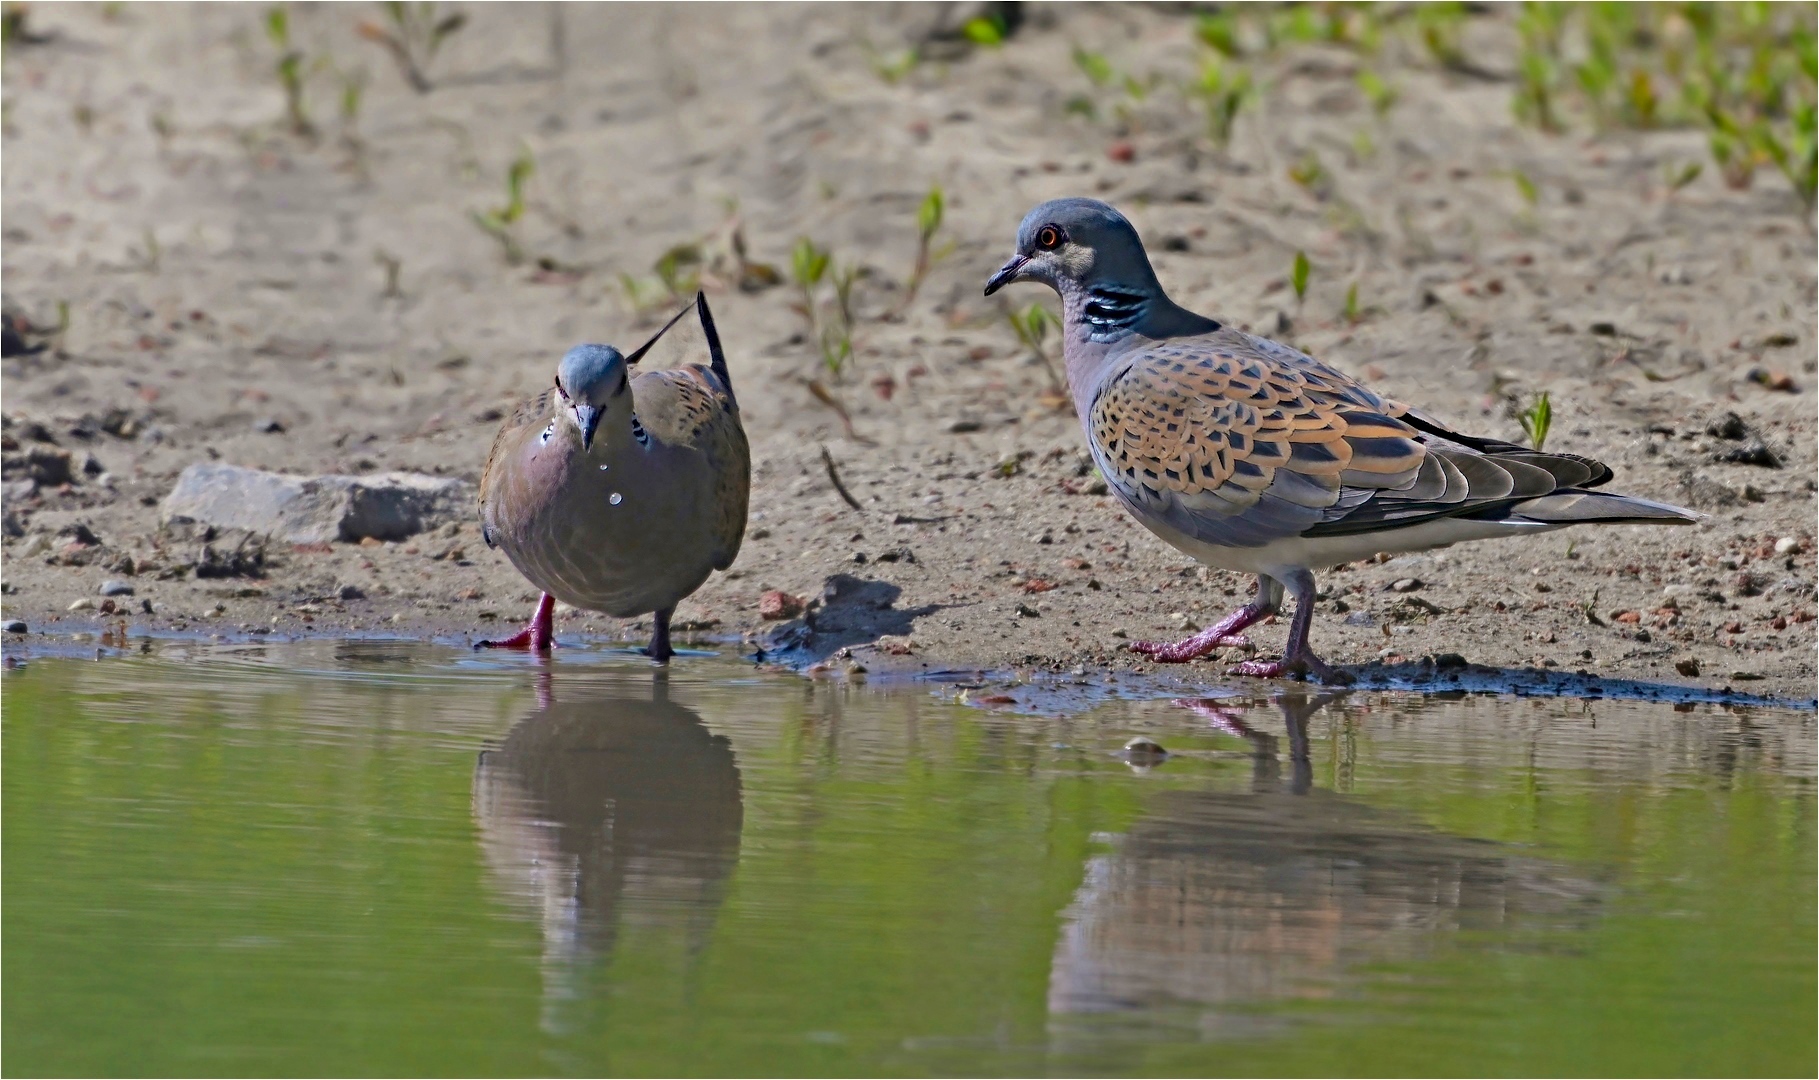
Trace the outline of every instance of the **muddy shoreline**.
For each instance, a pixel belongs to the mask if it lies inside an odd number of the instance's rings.
[[[261,564],[197,579],[204,539],[161,530],[158,507],[185,466],[213,461],[304,475],[402,470],[474,481],[504,409],[541,388],[569,344],[636,339],[670,308],[653,268],[680,245],[694,245],[728,351],[754,453],[753,511],[741,557],[677,611],[703,640],[777,644],[790,628],[759,614],[767,592],[820,603],[797,666],[980,669],[1060,678],[1153,677],[1211,691],[1252,687],[1222,674],[1232,655],[1162,670],[1122,649],[1132,639],[1182,636],[1243,602],[1248,580],[1191,565],[1094,491],[1077,422],[1005,317],[1044,296],[980,297],[1024,210],[1048,196],[1091,193],[1125,209],[1149,242],[1162,282],[1182,304],[1288,341],[1475,434],[1521,440],[1517,413],[1545,388],[1556,412],[1548,447],[1606,460],[1615,489],[1707,512],[1693,529],[1587,528],[1353,565],[1325,573],[1312,643],[1335,664],[1415,678],[1423,661],[1540,673],[1563,694],[1622,680],[1811,702],[1815,676],[1815,246],[1811,210],[1774,174],[1733,190],[1714,171],[1672,190],[1663,172],[1706,153],[1697,131],[1540,134],[1512,120],[1507,83],[1444,72],[1392,44],[1372,63],[1398,87],[1397,105],[1379,117],[1357,89],[1358,56],[1317,46],[1256,62],[1261,87],[1225,150],[1210,149],[1194,103],[1164,89],[1086,118],[1066,102],[1094,90],[1070,56],[1082,40],[1165,89],[1198,62],[1190,21],[1161,9],[1032,7],[1012,40],[883,79],[873,57],[926,31],[927,8],[729,7],[710,25],[662,8],[573,9],[559,26],[482,7],[438,58],[435,89],[415,93],[336,7],[293,11],[298,47],[325,61],[307,84],[316,134],[289,131],[257,9],[228,6],[105,8],[32,4],[39,41],[8,52],[3,197],[7,309],[45,332],[3,366],[8,463],[2,609],[28,650],[81,633],[314,636],[377,633],[454,641],[500,633],[528,615],[534,594],[467,520],[396,542],[267,545]],[[855,272],[853,356],[837,376],[823,367],[787,284],[768,287],[726,269],[735,231],[751,260],[787,269],[793,244],[808,236]],[[932,184],[947,192],[943,255],[907,304],[918,204]],[[536,162],[509,254],[473,217],[499,205],[509,165],[527,152]],[[557,634],[637,641],[639,625],[565,611]],[[334,69],[367,73],[358,118],[336,126]],[[1486,56],[1504,56],[1513,31],[1492,17],[1471,23]],[[1297,249],[1315,265],[1304,302],[1283,284]],[[1328,183],[1304,186],[1288,173],[1312,154]],[[840,498],[821,460],[824,445],[861,510]],[[1281,646],[1281,621],[1252,635],[1264,656]]]

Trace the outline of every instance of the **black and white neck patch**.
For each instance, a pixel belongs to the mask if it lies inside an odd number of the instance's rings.
[[[1145,314],[1149,298],[1147,294],[1132,289],[1110,285],[1095,285],[1088,292],[1086,302],[1082,310],[1082,317],[1093,337],[1130,328]]]

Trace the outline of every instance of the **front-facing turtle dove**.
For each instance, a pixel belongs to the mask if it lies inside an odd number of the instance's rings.
[[[749,452],[724,354],[704,295],[695,301],[712,363],[632,375],[631,369],[688,308],[628,357],[605,345],[580,345],[563,356],[552,387],[514,411],[497,434],[479,485],[482,532],[542,593],[536,613],[522,632],[510,639],[480,642],[478,647],[550,649],[555,601],[621,618],[654,614],[654,632],[647,653],[658,663],[671,658],[670,621],[676,604],[700,587],[712,571],[728,569],[738,552],[745,528],[750,478]]]
[[[1258,575],[1258,591],[1252,603],[1183,642],[1133,644],[1131,648],[1165,662],[1185,662],[1222,646],[1247,644],[1240,632],[1279,610],[1285,589],[1297,603],[1282,659],[1239,663],[1233,673],[1263,676],[1303,674],[1326,680],[1345,678],[1312,653],[1307,643],[1316,590],[1312,568],[1496,537],[1529,536],[1575,524],[1686,524],[1698,514],[1641,498],[1594,490],[1614,475],[1599,461],[1460,434],[1426,413],[1378,395],[1348,376],[1294,349],[1180,308],[1162,290],[1134,227],[1115,209],[1094,199],[1070,198],[1043,203],[1023,218],[1014,254],[986,283],[987,296],[1013,282],[1037,281],[1058,291],[1064,310],[1064,353],[1071,392],[1097,467],[1126,509],[1166,542],[1207,565]]]

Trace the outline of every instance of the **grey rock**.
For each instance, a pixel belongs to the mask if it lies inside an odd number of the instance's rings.
[[[201,525],[258,532],[289,543],[401,539],[472,514],[473,490],[462,480],[395,471],[363,476],[329,475],[310,477],[274,473],[230,465],[203,463],[186,468],[161,506],[160,519],[164,525]]]
[[[24,621],[18,620],[7,620],[4,624],[3,630],[7,633],[22,634],[27,633],[28,627]]]
[[[103,596],[130,596],[134,594],[135,590],[131,584],[118,579],[107,579],[99,586],[99,594]]]
[[[53,487],[75,481],[72,456],[69,451],[52,446],[33,445],[18,453],[8,454],[0,459],[0,469],[8,479],[28,479],[40,486]]]
[[[1346,625],[1363,626],[1377,626],[1377,619],[1368,612],[1358,611],[1350,614],[1343,620]]]
[[[6,537],[17,537],[25,535],[25,531],[22,521],[16,513],[7,510],[0,520],[0,530]]]

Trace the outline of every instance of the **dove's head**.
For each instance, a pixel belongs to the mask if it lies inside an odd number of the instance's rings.
[[[1064,198],[1042,203],[1027,214],[1019,227],[1015,254],[986,282],[985,295],[990,295],[1011,282],[1034,281],[1048,285],[1064,295],[1106,284],[1145,292],[1160,289],[1137,232],[1123,215],[1102,201],[1086,198]]]
[[[558,369],[555,387],[559,400],[559,414],[574,424],[581,437],[584,449],[590,448],[596,431],[603,417],[617,405],[630,405],[629,386],[630,374],[628,360],[616,349],[607,345],[585,344],[571,349],[563,358]]]

